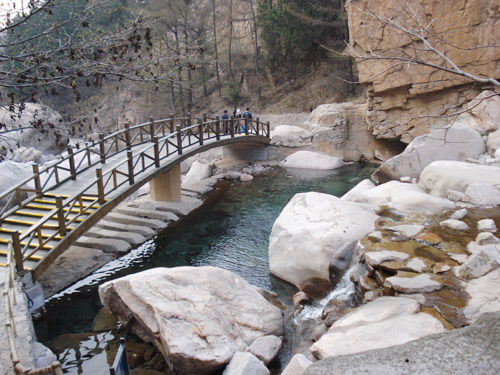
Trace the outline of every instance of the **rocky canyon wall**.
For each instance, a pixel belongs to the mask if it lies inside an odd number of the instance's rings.
[[[492,88],[491,84],[475,82],[462,76],[421,64],[426,63],[438,65],[448,69],[453,67],[438,54],[443,53],[462,70],[482,78],[500,78],[500,3],[496,0],[459,0],[453,1],[431,0],[408,1],[392,0],[347,0],[346,5],[349,16],[350,45],[351,53],[356,56],[360,81],[367,87],[368,103],[367,120],[374,136],[380,139],[398,139],[407,144],[418,135],[427,133],[431,126],[445,126],[451,122],[458,108],[472,99],[481,91]],[[429,46],[418,37],[423,35]]]

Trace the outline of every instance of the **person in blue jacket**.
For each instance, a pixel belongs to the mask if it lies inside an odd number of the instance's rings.
[[[247,107],[246,110],[247,111],[242,114],[243,119],[244,118],[248,118],[246,119],[250,120],[252,119],[252,115],[250,111],[249,112],[249,107]],[[245,129],[245,127],[243,124],[242,126],[242,130],[244,133]]]

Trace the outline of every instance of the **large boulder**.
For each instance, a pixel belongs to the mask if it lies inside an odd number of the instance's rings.
[[[196,184],[203,180],[212,176],[212,166],[208,164],[195,160],[183,180],[183,184],[188,185],[192,184]]]
[[[388,375],[424,374],[429,375],[471,375],[487,375],[495,373],[495,369],[500,368],[500,358],[497,354],[500,350],[500,324],[499,326],[500,313],[483,315],[475,324],[448,332],[428,336],[405,344],[348,356],[338,356],[315,362],[305,371],[304,375],[358,375],[363,374]]]
[[[336,278],[347,266],[353,249],[358,240],[374,229],[374,222],[378,218],[373,207],[342,200],[334,196],[320,193],[310,192],[296,194],[283,210],[273,226],[269,242],[269,264],[271,273],[295,285],[300,289],[313,294],[331,286],[330,281],[333,272]]]
[[[440,197],[446,197],[451,189],[452,190],[465,193],[469,185],[478,183],[500,186],[500,167],[479,165],[456,161],[435,161],[425,168],[420,177],[418,186],[430,194]]]
[[[271,145],[287,147],[299,147],[311,145],[312,133],[309,131],[297,126],[284,125],[280,125],[275,128],[272,133],[272,137],[270,141]]]
[[[21,111],[16,108],[16,112],[11,112],[7,107],[0,107],[0,123],[4,125],[6,129],[13,130],[0,146],[0,154],[5,154],[11,149],[13,150],[19,146],[38,150],[45,154],[58,154],[66,148],[69,142],[68,131],[60,115],[55,111],[46,106],[40,104],[30,103],[25,103],[25,108]],[[21,128],[23,130],[15,130]]]
[[[500,149],[500,130],[497,130],[497,131],[490,133],[488,136],[486,144],[487,146],[487,150],[490,155],[495,155],[496,151]]]
[[[500,312],[500,288],[498,287],[500,284],[500,268],[496,268],[496,269],[481,277],[469,281],[466,286],[465,291],[469,294],[470,298],[467,302],[467,306],[463,309],[464,316],[468,322],[473,323],[477,321],[482,314],[493,312]]]
[[[496,93],[490,90],[485,90],[472,100],[465,106],[466,111],[459,115],[455,121],[462,123],[473,129],[474,129],[481,133],[489,133],[500,130],[500,96]]]
[[[338,168],[348,164],[343,161],[342,159],[335,157],[324,155],[310,151],[299,151],[289,156],[280,163],[280,166],[291,168],[317,169],[322,170],[329,170]]]
[[[361,203],[366,203],[378,207],[388,206],[387,207],[403,213],[413,213],[422,212],[435,213],[444,211],[455,208],[455,204],[448,199],[440,198],[427,194],[417,185],[404,183],[397,181],[391,181],[367,190],[362,190],[358,193],[354,192],[349,192],[343,199]]]
[[[230,361],[234,353],[245,350],[259,337],[270,335],[280,336],[283,332],[282,311],[270,303],[252,286],[240,277],[226,270],[214,267],[179,267],[177,268],[157,268],[131,275],[105,283],[99,287],[99,295],[103,305],[109,308],[125,325],[146,342],[152,342],[163,354],[171,368],[181,373],[198,374],[206,374],[211,373],[222,367]]]
[[[407,298],[399,297],[382,297],[365,305],[334,323],[326,334],[321,337],[311,348],[311,352],[320,359],[341,355],[359,353],[370,350],[385,348],[406,343],[428,335],[442,332],[446,330],[440,321],[428,314],[419,312],[419,304]]]
[[[434,161],[439,160],[454,160],[463,161],[469,158],[477,157],[485,152],[485,144],[479,132],[470,128],[462,123],[455,123],[446,127],[432,130],[429,134],[416,137],[407,147],[404,152],[386,161],[377,171],[373,177],[379,182],[385,182],[392,179],[398,180],[402,177],[407,176],[414,178],[418,178],[423,169]]]

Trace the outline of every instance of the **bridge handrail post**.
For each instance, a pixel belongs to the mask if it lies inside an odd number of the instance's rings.
[[[133,158],[132,151],[130,150],[127,151],[127,156],[128,172],[129,184],[132,185],[134,184],[134,173]]]
[[[153,143],[154,141],[155,134],[154,130],[155,130],[154,118],[153,116],[149,116],[150,128],[150,139]]]
[[[154,138],[153,136],[154,147],[154,151],[155,167],[158,168],[160,167],[160,156],[159,147],[158,138],[156,135]]]
[[[170,113],[170,119],[169,123],[170,127],[170,133],[172,134],[174,131],[175,126],[174,125],[174,114],[172,113]]]
[[[266,125],[267,129],[267,137],[270,137],[270,123],[268,120]]]
[[[230,125],[230,132],[231,138],[234,138],[235,134],[235,128],[234,130],[235,122],[234,117],[235,116],[231,115],[230,120],[229,127]]]
[[[70,146],[68,146],[69,162],[70,171],[71,175],[71,180],[76,180],[76,172],[74,156],[73,148]]]
[[[59,195],[55,199],[57,210],[58,208],[57,216],[58,220],[59,232],[60,236],[65,236],[66,232],[66,226],[63,208],[62,199]]]
[[[99,134],[98,132],[99,142],[99,151],[101,159],[101,164],[105,164],[105,152],[104,137],[104,133],[100,132]]]
[[[41,186],[39,174],[39,165],[36,163],[35,162],[32,166],[33,172],[33,177],[35,188],[36,193],[39,194],[41,193]]]
[[[245,135],[249,135],[249,120],[246,116],[244,119],[245,129]]]
[[[219,141],[220,139],[220,116],[216,116],[216,130],[215,128],[216,136],[216,140]]]
[[[187,114],[187,127],[191,127],[192,123],[191,114],[189,111]]]
[[[12,239],[12,244],[14,252],[14,256],[16,265],[16,270],[18,274],[20,274],[24,273],[23,257],[21,251],[21,244],[19,234],[19,232],[17,231],[11,233]]]
[[[98,202],[99,204],[103,204],[105,202],[104,195],[104,187],[102,175],[102,170],[101,168],[97,168],[96,171],[97,184],[98,196]]]
[[[181,126],[179,125],[176,126],[177,138],[177,142],[178,154],[181,155],[182,153],[182,141],[181,130]]]
[[[198,129],[199,143],[201,147],[203,144],[203,121],[200,117],[200,119],[198,119]]]
[[[125,135],[126,147],[129,148],[130,148],[130,133],[129,129],[130,125],[129,121],[126,121],[124,125],[125,129]]]

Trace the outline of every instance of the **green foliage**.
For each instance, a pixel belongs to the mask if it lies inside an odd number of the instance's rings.
[[[241,88],[237,85],[228,85],[225,90],[227,95],[227,96],[231,97],[232,100],[235,106],[238,106],[242,104],[245,100],[244,96],[242,95]]]

